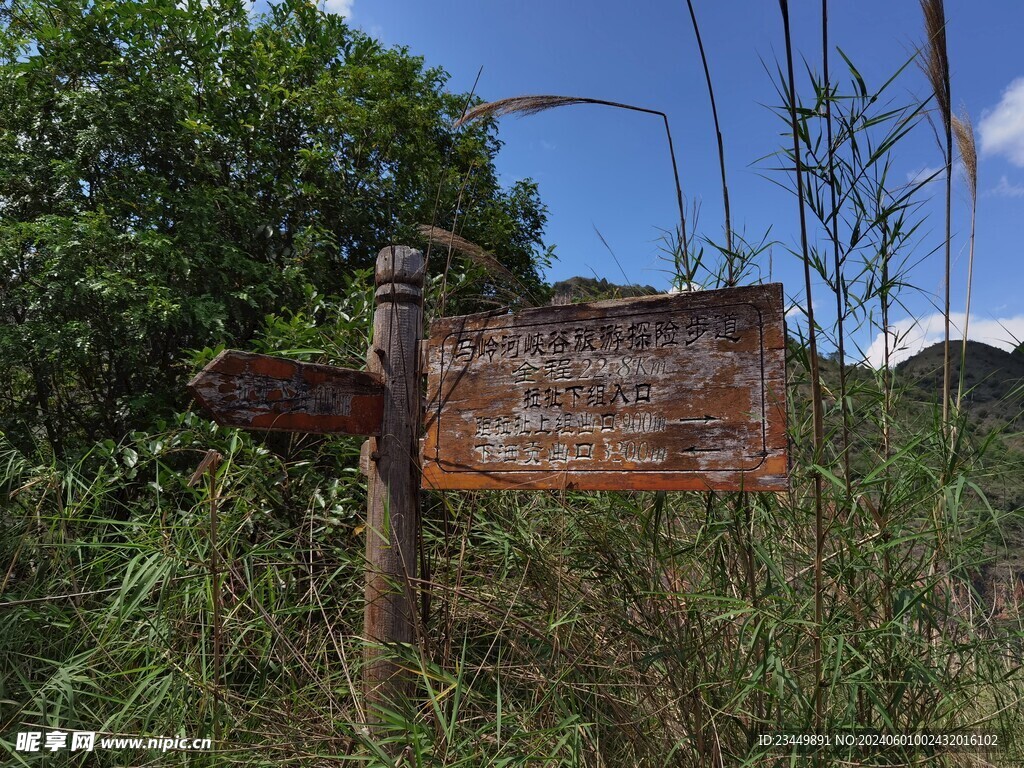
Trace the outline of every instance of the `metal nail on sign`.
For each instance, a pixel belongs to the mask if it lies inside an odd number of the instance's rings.
[[[365,372],[231,350],[222,352],[189,382],[188,388],[218,424],[246,429],[366,435],[377,434],[381,425],[383,405],[383,387],[379,377]]]
[[[532,309],[513,314],[485,314],[441,319],[432,323],[428,349],[426,435],[422,449],[422,487],[442,489],[776,490],[788,489],[785,387],[785,338],[782,285],[769,285]]]

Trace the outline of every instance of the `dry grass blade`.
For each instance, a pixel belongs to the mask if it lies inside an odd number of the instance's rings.
[[[523,302],[529,306],[536,306],[537,302],[524,284],[493,255],[480,246],[448,230],[430,225],[419,225],[416,230],[431,244],[448,248],[464,256],[483,268],[493,277],[505,283],[514,285],[518,290]]]
[[[207,471],[215,472],[223,460],[223,456],[215,450],[212,449],[207,451],[199,465],[192,475],[187,483],[188,487],[195,487],[200,481]]]

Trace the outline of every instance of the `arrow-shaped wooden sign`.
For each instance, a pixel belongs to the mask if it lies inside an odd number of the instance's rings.
[[[380,431],[384,399],[381,378],[371,373],[226,349],[189,382],[188,386],[193,395],[219,425],[259,430],[376,435]]]

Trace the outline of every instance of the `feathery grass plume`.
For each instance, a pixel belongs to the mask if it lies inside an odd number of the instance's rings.
[[[523,302],[528,306],[537,306],[536,299],[522,282],[493,255],[478,245],[446,229],[430,225],[418,225],[417,230],[430,244],[445,247],[461,254],[487,271],[491,276],[507,285],[511,284],[518,290]]]
[[[927,51],[927,61],[922,65],[932,87],[943,124],[948,129],[951,125],[950,84],[949,64],[946,37],[946,25],[943,0],[919,0],[924,15],[926,35],[928,40]]]
[[[969,240],[969,251],[965,315],[958,387],[955,409],[959,410],[963,393],[966,362],[968,331],[970,316],[973,274],[977,199],[977,152],[973,127],[966,109],[962,107],[960,116],[951,116],[952,129],[963,164],[965,177],[971,198],[971,226]]]
[[[959,152],[964,165],[964,174],[973,203],[976,202],[977,188],[977,153],[973,126],[966,109],[962,108],[960,116],[953,115],[951,120],[952,128]]]
[[[943,429],[948,427],[951,381],[950,332],[951,237],[951,189],[952,139],[950,85],[950,77],[946,38],[946,24],[943,0],[919,0],[923,12],[927,39],[926,60],[922,66],[931,86],[944,129],[946,178],[945,243],[944,334],[943,399],[942,407]]]
[[[666,133],[676,191],[680,223],[681,242],[684,262],[687,258],[688,245],[686,233],[686,219],[682,191],[672,136],[666,114],[661,111],[612,101],[583,97],[548,95],[529,95],[505,98],[481,104],[469,110],[452,125],[457,128],[472,120],[487,117],[497,117],[509,114],[532,115],[551,109],[564,106],[587,104],[609,107],[659,116],[663,121]]]

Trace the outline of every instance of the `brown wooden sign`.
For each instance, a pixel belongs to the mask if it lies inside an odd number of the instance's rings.
[[[426,434],[422,450],[422,487],[442,489],[783,490],[788,488],[785,388],[785,340],[782,285],[769,285],[532,309],[513,314],[485,314],[441,319],[432,324],[428,350]]]
[[[383,406],[383,386],[379,377],[369,373],[226,349],[205,367],[188,385],[191,392],[218,424],[246,429],[366,435],[376,435],[380,430]]]

